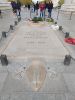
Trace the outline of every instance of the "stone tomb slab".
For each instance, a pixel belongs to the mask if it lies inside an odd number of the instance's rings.
[[[69,91],[73,93],[75,93],[75,74],[63,74],[65,81],[67,85]]]
[[[4,73],[5,72],[0,72],[0,95],[1,93],[1,92],[5,83],[6,79],[8,74],[6,72]]]
[[[39,22],[38,25],[33,23],[32,24],[34,24],[34,25],[31,26],[31,24],[23,22],[19,27],[18,30],[14,31],[17,33],[13,36],[13,38],[7,46],[5,50],[2,52],[8,56],[14,57],[18,57],[23,58],[27,56],[28,58],[28,56],[31,57],[31,56],[42,57],[44,58],[45,57],[53,58],[58,57],[64,57],[67,53],[68,55],[68,52],[63,45],[59,39],[56,34],[56,31],[52,30],[49,25],[45,24],[41,26],[43,27],[41,27]]]

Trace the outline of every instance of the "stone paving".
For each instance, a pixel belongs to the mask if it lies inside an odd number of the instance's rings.
[[[15,33],[14,31],[14,36],[10,43],[6,44],[9,46],[5,47],[7,48],[2,51],[5,51],[1,53],[4,54],[6,54],[8,56],[13,57],[11,56],[22,58],[29,56],[32,56],[33,58],[33,54],[36,58],[40,56],[41,57],[42,57],[46,56],[50,58],[53,57],[51,58],[55,57],[53,58],[59,57],[63,57],[67,54],[69,54],[67,50],[64,48],[62,44],[59,40],[55,33],[57,32],[55,31],[54,33],[53,29],[50,29],[50,25],[45,22],[44,23],[40,22],[42,23],[38,23],[38,25],[31,22],[26,21],[21,23],[16,31]],[[59,51],[58,49],[59,47]]]
[[[47,70],[46,78],[40,90],[36,92],[33,91],[31,87],[26,74],[26,70],[27,70],[31,63],[34,59],[33,57],[28,57],[28,59],[26,55],[26,57],[21,59],[21,57],[17,58],[16,57],[12,57],[8,56],[9,62],[8,66],[2,66],[0,62],[0,100],[33,100],[66,100],[75,100],[75,61],[73,60],[72,60],[70,65],[68,66],[64,66],[63,62],[63,58],[58,57],[56,58],[45,59],[40,57],[40,61],[45,65],[46,72]],[[59,54],[64,54],[64,50],[68,52],[68,50],[63,46],[62,33],[57,31],[51,31],[53,34],[49,36],[51,39],[51,36],[57,37],[56,42],[60,41],[58,42],[61,44],[62,48],[60,51],[61,52],[56,54],[59,56]],[[9,22],[4,23],[3,24],[3,20],[7,21],[6,19],[9,17],[5,17],[7,18],[1,19],[2,21],[0,21],[0,29],[1,31],[8,30],[9,28],[10,23],[13,24],[13,21],[17,19],[14,18],[16,17],[12,18],[12,22],[11,20],[11,17],[8,18],[10,19]],[[15,36],[4,51],[3,52],[11,55],[11,53],[7,51],[10,49],[11,49],[9,45],[11,44],[13,47],[13,43],[16,47],[16,43],[14,43],[14,39],[17,38],[15,34]],[[25,16],[23,12],[22,16],[22,20],[18,26],[16,27],[16,31],[17,29],[21,24],[22,23],[24,23],[24,19],[28,20],[27,19],[27,15],[28,17],[29,15],[30,14],[26,15]],[[10,37],[13,37],[15,32],[11,32],[11,35],[5,40],[7,41],[2,44],[6,44],[6,42],[12,38]],[[19,31],[17,31],[18,37],[19,38],[21,38]],[[12,53],[16,51],[14,50],[9,50],[13,52]],[[52,43],[53,45],[54,43],[54,39]],[[35,27],[34,25],[30,27]],[[18,74],[19,70],[21,72]],[[61,33],[61,36],[58,34]],[[50,51],[52,50],[49,47]],[[4,25],[4,29],[2,28]],[[24,13],[26,14],[28,12]],[[57,32],[56,33],[56,34],[53,33]],[[7,14],[5,15],[8,16]],[[50,30],[52,29],[47,29]],[[28,31],[30,30],[25,30]],[[27,22],[26,20],[25,22]],[[65,43],[64,45],[66,45]],[[23,34],[22,35],[23,37]],[[52,46],[51,47],[52,49]],[[70,47],[71,49],[71,46]]]
[[[71,37],[75,38],[75,27],[74,29],[75,23],[75,12],[72,16],[72,19],[70,21],[69,17],[70,19],[70,13],[66,14],[64,11],[64,13],[62,12],[61,11],[57,20],[58,13],[58,10],[53,10],[52,16],[55,20],[56,21],[57,21],[58,25],[63,27],[63,31],[65,32],[69,32]],[[75,49],[75,46],[73,45],[67,44],[67,47],[71,54],[74,59],[75,59],[75,51],[74,53]],[[62,39],[63,35],[63,34],[58,36],[60,36]],[[60,33],[59,32],[59,34],[60,34]]]

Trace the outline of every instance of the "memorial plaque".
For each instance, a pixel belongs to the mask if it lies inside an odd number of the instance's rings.
[[[68,55],[68,52],[64,47],[62,43],[60,41],[56,34],[56,31],[52,30],[54,29],[51,29],[49,25],[45,24],[44,25],[39,23],[38,24],[38,25],[33,24],[35,23],[30,24],[30,25],[29,27],[29,23],[23,22],[25,23],[22,23],[16,32],[15,36],[13,36],[13,39],[11,41],[8,45],[4,52],[6,54],[10,56],[13,56],[22,58],[30,56],[46,57],[50,58],[48,57],[52,58],[59,57],[64,57],[67,53]],[[42,27],[40,26],[43,25]]]

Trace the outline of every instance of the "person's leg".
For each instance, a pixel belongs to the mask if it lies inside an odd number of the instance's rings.
[[[19,16],[21,16],[21,10],[17,10],[19,11]]]
[[[48,8],[48,19],[50,16],[50,10]]]
[[[49,11],[49,16],[48,16],[50,19],[51,15],[51,8]]]
[[[0,18],[2,18],[2,13],[0,9]]]
[[[38,10],[36,10],[36,15],[38,15]]]
[[[40,18],[42,14],[42,13],[40,10]]]
[[[35,12],[35,6],[34,8],[34,14]]]
[[[49,17],[51,17],[51,11],[50,9]]]
[[[52,8],[51,10],[51,15],[52,15]],[[50,16],[50,17],[51,17],[51,16]]]
[[[19,12],[19,17],[20,15],[20,10]]]
[[[42,17],[44,17],[44,11],[42,11]]]
[[[44,11],[44,19],[45,17],[45,9]]]

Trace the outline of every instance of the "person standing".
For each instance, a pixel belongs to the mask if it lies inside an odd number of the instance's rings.
[[[30,10],[30,4],[28,4],[28,10]]]
[[[21,2],[19,1],[17,1],[17,6],[18,16],[21,16]]]
[[[40,17],[46,18],[45,17],[45,6],[44,2],[41,2],[39,5],[40,13]]]
[[[39,4],[37,0],[37,2],[35,6],[36,11],[36,15],[38,15]]]
[[[48,17],[52,18],[51,17],[52,10],[53,8],[53,4],[51,0],[48,5]]]
[[[33,2],[34,12],[35,14],[36,6]]]
[[[15,1],[11,1],[11,5],[12,7],[13,13],[17,15],[17,3]]]

